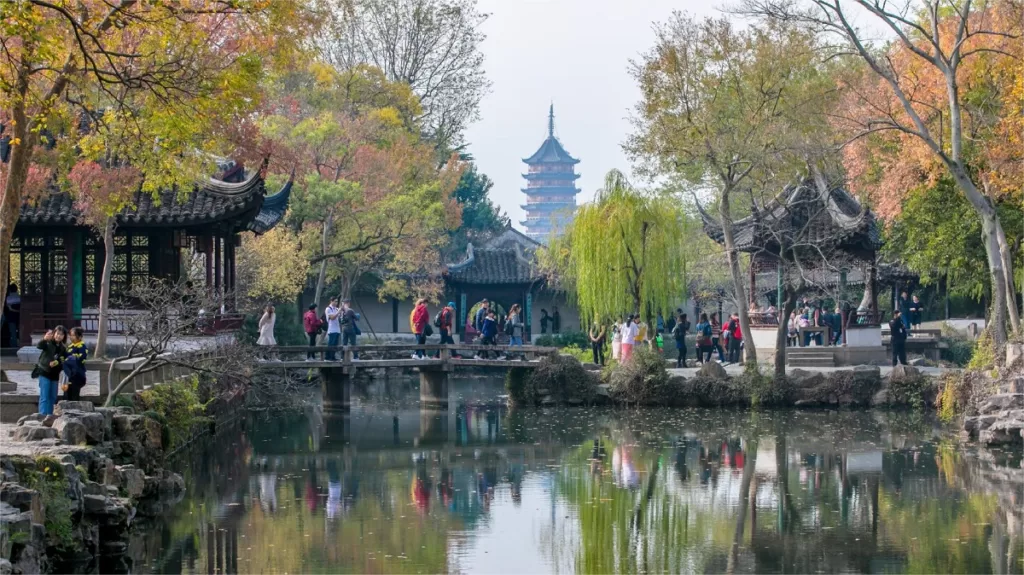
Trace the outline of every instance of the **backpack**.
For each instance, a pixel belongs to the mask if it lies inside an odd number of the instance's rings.
[[[697,325],[701,336],[698,341],[698,345],[705,346],[710,346],[712,342],[712,329],[710,323],[704,323]]]
[[[445,312],[445,308],[443,308],[436,313],[433,321],[433,325],[440,328],[441,326],[442,316]]]

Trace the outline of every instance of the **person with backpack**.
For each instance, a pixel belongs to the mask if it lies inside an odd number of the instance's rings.
[[[318,335],[322,329],[323,325],[316,312],[317,308],[317,303],[311,303],[303,316],[304,331],[308,337],[309,347],[312,348],[316,346],[317,339]],[[311,349],[306,353],[306,361],[316,361],[315,352]]]
[[[427,330],[430,318],[425,299],[421,298],[416,301],[415,307],[410,317],[410,323],[412,331],[416,337],[417,344],[422,345],[426,345]],[[423,359],[425,350],[419,349],[412,354],[412,359]]]
[[[689,323],[685,314],[680,314],[674,324],[671,333],[674,340],[677,351],[677,357],[676,368],[686,367],[686,356],[687,352],[685,342],[685,338],[689,328]]]
[[[340,320],[343,346],[357,346],[357,336],[360,332],[356,323],[358,319],[358,315],[351,306],[351,299],[345,298],[342,302],[341,315]],[[358,360],[358,353],[353,352],[353,359]]]
[[[699,321],[696,327],[697,338],[696,342],[697,354],[697,360],[700,365],[710,360],[713,349],[713,330],[710,322],[707,313],[702,312],[699,317]]]
[[[454,344],[455,342],[451,334],[453,325],[455,310],[455,302],[448,302],[447,306],[443,307],[435,316],[434,321],[434,325],[438,328],[440,336],[440,344]],[[436,356],[440,358],[440,349]],[[453,353],[452,358],[459,358]]]
[[[710,324],[712,332],[711,337],[712,338],[711,349],[709,352],[709,360],[711,351],[717,350],[719,358],[719,363],[726,363],[723,348],[720,344],[720,340],[722,333],[722,326],[717,312],[711,314],[710,319]]]

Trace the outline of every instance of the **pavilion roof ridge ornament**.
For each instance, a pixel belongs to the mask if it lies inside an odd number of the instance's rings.
[[[472,242],[467,242],[466,257],[463,261],[447,265],[448,271],[460,271],[469,267],[473,264],[475,257],[474,247]]]

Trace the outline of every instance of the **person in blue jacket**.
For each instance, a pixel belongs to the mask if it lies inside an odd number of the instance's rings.
[[[70,329],[70,342],[66,349],[66,355],[63,364],[63,370],[68,379],[64,389],[64,401],[79,401],[82,388],[86,385],[86,376],[85,361],[88,357],[88,350],[83,340],[83,329],[77,326]]]

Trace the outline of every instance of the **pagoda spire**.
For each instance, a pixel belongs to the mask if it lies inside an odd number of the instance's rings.
[[[554,122],[553,101],[550,105],[549,110],[548,129],[549,137],[553,137],[554,126]]]

